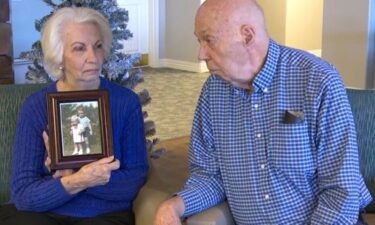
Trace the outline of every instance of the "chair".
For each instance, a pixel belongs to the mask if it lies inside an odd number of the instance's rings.
[[[353,115],[356,128],[359,155],[359,159],[360,169],[363,176],[366,185],[374,199],[375,195],[375,119],[375,90],[351,89],[347,88],[347,92]],[[369,224],[375,224],[375,203],[373,200],[370,205],[366,207],[366,213],[365,218]]]

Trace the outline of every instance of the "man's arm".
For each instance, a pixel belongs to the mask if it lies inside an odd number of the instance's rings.
[[[317,162],[318,183],[319,193],[317,205],[311,217],[311,224],[353,224],[357,222],[360,203],[360,182],[362,181],[359,169],[358,154],[355,128],[351,109],[347,98],[345,89],[338,74],[332,74],[324,79],[322,90],[319,99],[317,125],[317,129],[315,141],[318,153]]]
[[[44,158],[46,149],[45,149],[41,135],[43,127],[35,120],[29,118],[41,118],[43,117],[38,110],[35,110],[33,102],[28,99],[22,106],[20,112],[16,130],[13,148],[11,187],[12,203],[20,210],[41,212],[49,210],[60,206],[74,197],[74,195],[71,195],[66,191],[61,183],[60,179],[55,179],[51,176],[46,174],[44,167]]]
[[[181,221],[180,219],[184,213],[185,209],[185,206],[183,200],[178,196],[176,196],[162,203],[158,208],[156,212],[153,224],[156,225],[181,225]]]
[[[191,175],[187,181],[182,191],[178,192],[177,196],[163,203],[158,210],[155,219],[155,224],[162,224],[159,222],[164,220],[160,217],[166,216],[170,218],[170,221],[175,221],[182,216],[188,216],[200,212],[217,204],[223,201],[225,198],[219,167],[217,161],[216,153],[211,125],[211,121],[209,99],[207,92],[207,81],[199,99],[195,113],[191,135],[189,155],[189,167]],[[180,224],[178,223],[170,223],[173,224]]]

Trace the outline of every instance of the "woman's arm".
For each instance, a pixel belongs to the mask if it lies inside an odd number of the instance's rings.
[[[133,102],[132,109],[125,117],[126,118],[125,125],[121,131],[121,134],[113,137],[118,139],[120,143],[120,149],[116,149],[113,151],[121,151],[121,156],[119,159],[121,164],[119,169],[112,171],[111,177],[107,185],[105,185],[88,188],[85,193],[89,194],[101,199],[118,201],[122,200],[125,201],[129,201],[133,200],[141,187],[144,183],[146,178],[148,168],[146,151],[145,146],[145,141],[142,111],[139,102]]]
[[[42,133],[46,126],[46,114],[44,105],[34,97],[25,101],[20,110],[15,136],[13,148],[12,170],[11,181],[11,202],[14,203],[19,210],[34,211],[41,212],[50,210],[59,206],[70,200],[73,196],[68,193],[63,186],[60,179],[54,179],[44,165],[46,150],[43,142]]]

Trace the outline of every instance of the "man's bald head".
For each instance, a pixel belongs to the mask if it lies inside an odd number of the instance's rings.
[[[250,25],[259,32],[266,33],[264,17],[262,10],[255,0],[206,0],[201,6],[198,11],[196,17],[196,23],[201,20],[210,22],[210,27],[214,27],[220,30],[228,30],[228,28],[236,28],[241,25],[246,24]]]
[[[264,23],[264,18],[262,10],[254,0],[206,0],[199,9],[196,16],[195,25],[195,33],[200,44],[198,58],[205,61],[207,66],[211,73],[217,75],[230,82],[235,86],[248,89],[251,88],[252,81],[261,68],[267,55],[269,40]]]

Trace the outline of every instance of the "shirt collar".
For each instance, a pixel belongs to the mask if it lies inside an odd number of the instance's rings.
[[[262,68],[258,74],[256,76],[253,82],[254,91],[257,92],[268,92],[268,88],[270,85],[272,81],[274,74],[276,70],[277,63],[279,59],[280,52],[280,48],[278,44],[270,38],[267,56],[266,60]]]
[[[278,44],[270,38],[269,43],[268,50],[266,60],[262,68],[258,74],[256,76],[253,82],[254,93],[255,92],[266,93],[269,91],[269,87],[272,81],[274,74],[276,70],[277,63],[279,59],[280,53],[280,48]],[[237,87],[232,86],[233,93],[237,94],[244,98],[248,98],[249,96],[248,92],[244,89]]]

